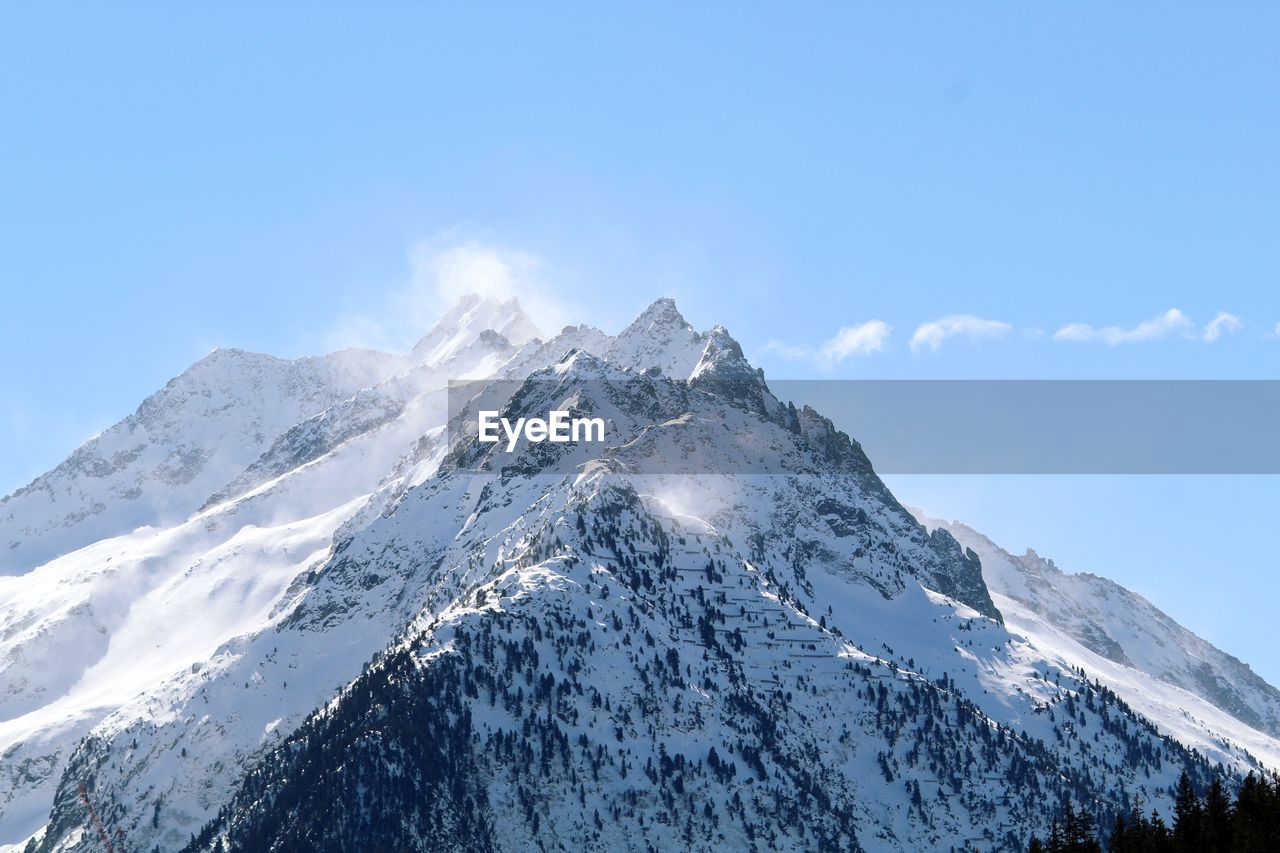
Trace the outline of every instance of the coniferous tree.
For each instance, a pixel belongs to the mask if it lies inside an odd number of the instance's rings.
[[[1202,809],[1200,801],[1187,773],[1183,771],[1176,786],[1174,807],[1175,819],[1175,838],[1181,849],[1192,850],[1200,850],[1202,841]]]
[[[1201,832],[1205,853],[1228,853],[1231,849],[1230,803],[1220,779],[1215,776],[1205,798]]]
[[[1050,833],[1046,849],[1048,853],[1062,853],[1064,842],[1064,837],[1062,832],[1062,828],[1057,817],[1054,817],[1051,823]]]
[[[1078,811],[1067,801],[1064,805],[1064,826],[1061,853],[1100,853],[1100,847],[1096,837],[1095,824],[1092,816],[1084,807]]]

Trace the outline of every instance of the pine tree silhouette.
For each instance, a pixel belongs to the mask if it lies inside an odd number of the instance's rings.
[[[1069,802],[1062,803],[1061,816],[1053,818],[1047,843],[1033,835],[1027,849],[1033,853],[1088,853],[1105,850],[1109,853],[1275,853],[1280,850],[1280,776],[1266,777],[1251,773],[1243,780],[1233,803],[1221,777],[1213,777],[1203,798],[1196,790],[1188,775],[1184,772],[1174,790],[1174,825],[1169,828],[1155,810],[1147,817],[1135,807],[1115,818],[1108,837],[1100,840],[1090,812]]]

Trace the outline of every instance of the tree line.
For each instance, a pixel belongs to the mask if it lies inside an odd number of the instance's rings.
[[[1184,771],[1175,789],[1174,812],[1171,826],[1154,809],[1148,816],[1135,808],[1117,816],[1109,830],[1100,829],[1087,809],[1075,809],[1069,802],[1064,804],[1061,816],[1053,819],[1047,839],[1032,836],[1028,853],[1150,853],[1269,853],[1280,850],[1280,776],[1265,777],[1250,772],[1232,799],[1219,778],[1215,777],[1202,796]]]

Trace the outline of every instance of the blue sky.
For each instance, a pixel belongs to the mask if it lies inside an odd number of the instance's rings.
[[[658,295],[674,295],[694,325],[725,324],[771,377],[1253,378],[1275,376],[1280,363],[1280,241],[1275,238],[1280,207],[1280,69],[1274,50],[1280,7],[1262,4],[995,5],[668,5],[226,5],[0,5],[0,247],[1,492],[28,481],[217,344],[296,355],[355,341],[405,345],[437,293],[432,271],[459,246],[494,262],[545,318],[585,320],[614,331]],[[978,524],[1014,549],[1032,545],[1064,566],[1116,577],[1280,682],[1280,657],[1267,630],[1280,594],[1269,531],[1280,493],[1274,478],[1064,478],[898,478],[903,498]],[[402,310],[425,287],[423,311]]]

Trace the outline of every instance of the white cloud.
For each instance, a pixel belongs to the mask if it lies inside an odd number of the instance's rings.
[[[1161,339],[1175,333],[1186,335],[1191,334],[1194,323],[1182,312],[1176,308],[1172,308],[1155,318],[1142,322],[1131,328],[1112,326],[1098,328],[1082,323],[1070,323],[1059,329],[1054,335],[1055,340],[1075,342],[1090,342],[1097,341],[1112,345],[1143,342]]]
[[[861,325],[846,325],[820,347],[798,346],[780,341],[770,341],[760,348],[760,352],[772,352],[792,361],[812,361],[822,368],[832,368],[851,356],[863,356],[883,351],[893,327],[884,320],[869,320]]]
[[[408,252],[409,278],[373,300],[364,297],[360,308],[341,318],[328,338],[331,346],[363,346],[401,352],[411,347],[451,305],[464,295],[473,294],[505,300],[515,297],[532,320],[544,333],[557,331],[569,321],[570,313],[545,278],[545,266],[539,257],[531,253],[458,238],[451,232],[413,245]]]
[[[824,343],[819,354],[819,359],[832,364],[838,364],[852,355],[867,355],[884,350],[892,328],[882,320],[872,320],[860,325],[842,327],[831,339]]]
[[[774,353],[788,360],[806,360],[815,358],[815,353],[812,347],[790,345],[778,340],[769,340],[760,349],[760,353]]]
[[[1273,337],[1280,338],[1280,323],[1277,323],[1273,331]]]
[[[1243,326],[1240,318],[1227,312],[1221,312],[1203,329],[1202,339],[1207,342],[1212,342],[1216,341],[1225,334],[1234,334]]]
[[[834,336],[825,342],[816,351],[813,347],[792,345],[776,340],[770,340],[760,350],[765,353],[775,353],[789,360],[806,360],[827,368],[834,367],[852,356],[864,356],[883,351],[891,334],[891,325],[881,320],[872,320],[858,325],[841,327]]]
[[[910,342],[911,350],[916,351],[926,347],[932,351],[937,351],[948,338],[958,336],[967,337],[973,343],[985,338],[996,338],[1005,336],[1012,330],[1012,326],[1006,323],[959,313],[921,324],[915,331]]]
[[[1071,341],[1086,341],[1096,339],[1098,335],[1098,331],[1091,326],[1080,323],[1070,323],[1059,329],[1053,336],[1056,340]]]

